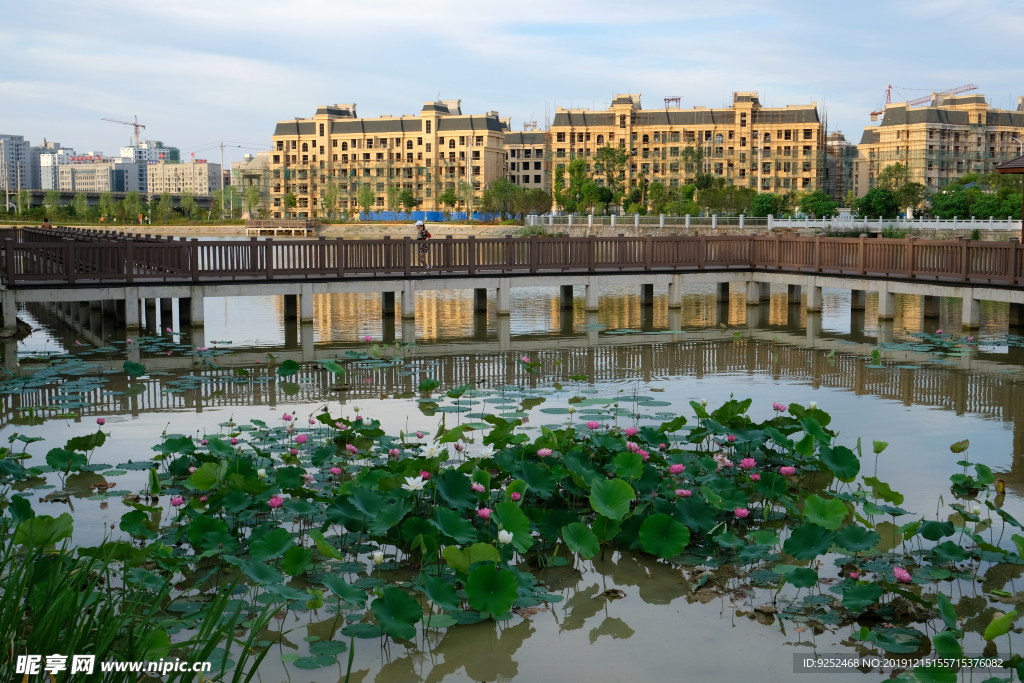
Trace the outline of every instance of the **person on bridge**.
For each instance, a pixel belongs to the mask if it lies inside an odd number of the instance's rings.
[[[40,227],[44,229],[52,229],[53,227],[48,218],[44,218],[44,220]]]
[[[431,234],[427,231],[423,221],[417,221],[415,225],[417,229],[417,233],[416,240],[423,242],[418,246],[419,258],[419,265],[424,268],[427,267],[426,258],[427,258],[428,248],[426,241],[431,238]]]

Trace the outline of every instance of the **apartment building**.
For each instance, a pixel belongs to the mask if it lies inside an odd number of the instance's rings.
[[[734,92],[731,106],[727,108],[694,107],[690,109],[671,107],[643,110],[640,94],[618,94],[606,110],[558,108],[549,132],[555,169],[577,158],[584,158],[598,183],[607,181],[593,166],[597,150],[607,145],[628,150],[629,161],[617,180],[629,187],[637,184],[641,177],[648,182],[661,182],[671,187],[686,183],[698,170],[723,178],[729,184],[755,188],[760,192],[811,191],[825,188],[824,129],[815,103],[774,108],[763,107],[756,92]],[[697,154],[698,163],[686,162]]]
[[[32,188],[32,181],[30,161],[30,143],[22,136],[18,135],[0,134],[0,184],[6,190],[15,191]]]
[[[525,131],[523,132],[509,132],[505,134],[504,145],[506,156],[506,178],[526,189],[540,189],[550,193],[551,170],[550,165],[550,149],[547,132]]]
[[[147,192],[153,194],[190,192],[195,196],[207,196],[222,188],[221,164],[210,163],[203,159],[193,159],[186,163],[171,163],[164,161],[147,164]]]
[[[473,204],[488,184],[505,173],[504,139],[509,130],[509,118],[501,119],[494,110],[482,115],[462,114],[460,100],[426,102],[418,114],[358,118],[355,104],[339,104],[318,107],[313,117],[278,122],[273,135],[269,172],[273,217],[300,218],[320,216],[328,209],[323,204],[323,194],[329,183],[338,189],[337,210],[356,210],[361,186],[371,187],[374,209],[398,210],[397,195],[408,189],[420,200],[420,209],[441,210],[438,198],[447,188],[459,189],[461,182],[469,182],[474,189],[470,200]],[[292,194],[296,199],[296,207],[286,207],[286,196]],[[465,203],[460,198],[459,207],[465,209]]]
[[[149,184],[147,175],[149,166],[160,162],[173,163],[180,163],[180,148],[165,146],[162,141],[145,140],[136,145],[122,147],[120,151],[121,157],[138,164],[139,174],[138,184],[143,188],[147,188]]]
[[[138,184],[138,165],[118,158],[110,160],[100,160],[90,163],[71,163],[57,166],[58,191],[66,192],[120,192],[145,191]]]
[[[866,127],[861,138],[854,166],[854,185],[858,196],[862,196],[873,186],[879,172],[890,165],[901,163],[909,167],[911,180],[923,184],[928,192],[940,190],[951,181],[970,172],[989,173],[998,164],[1019,156],[1024,140],[1024,98],[1019,98],[1016,111],[992,109],[982,94],[953,96],[933,92],[931,102],[923,107],[909,107],[906,102],[887,105],[880,124]]]
[[[102,161],[101,156],[90,153],[81,155],[69,148],[61,148],[52,153],[40,155],[40,189],[47,190],[59,189],[59,182],[58,171],[60,166],[71,164],[95,163]]]

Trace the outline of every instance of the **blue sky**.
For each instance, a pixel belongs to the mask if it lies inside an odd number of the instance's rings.
[[[414,114],[426,100],[462,98],[464,112],[496,111],[511,118],[514,131],[560,106],[605,107],[616,92],[642,92],[645,108],[661,107],[665,96],[681,96],[683,107],[724,105],[735,90],[757,90],[767,106],[817,102],[835,128],[856,141],[889,84],[899,87],[894,102],[925,95],[929,91],[974,83],[993,105],[1012,109],[1024,91],[1024,3],[1001,0],[914,0],[839,2],[721,0],[717,2],[544,2],[486,3],[461,0],[376,2],[185,0],[164,3],[96,0],[87,3],[53,0],[47,3],[23,2],[6,7],[0,30],[0,133],[23,134],[36,145],[45,137],[81,151],[100,150],[110,155],[129,140],[130,129],[100,119],[140,117],[145,136],[216,161],[220,155],[209,143],[230,140],[232,159],[268,146],[276,120],[311,115],[318,104],[356,102],[360,116]]]

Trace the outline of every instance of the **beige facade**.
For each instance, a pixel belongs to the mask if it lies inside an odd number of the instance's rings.
[[[544,132],[526,131],[522,132],[509,132],[505,134],[504,144],[506,155],[506,178],[525,189],[541,189],[550,194],[551,172],[551,148],[548,134]]]
[[[120,192],[143,191],[138,182],[139,173],[137,164],[124,162],[119,159],[115,161],[65,164],[57,167],[57,189],[64,192]]]
[[[854,166],[854,186],[858,196],[862,196],[873,186],[879,172],[888,166],[900,163],[909,166],[911,181],[923,184],[928,192],[940,190],[951,181],[970,172],[987,173],[994,170],[994,166],[1017,156],[1022,145],[1013,139],[1024,140],[1024,108],[1019,101],[1017,111],[992,109],[981,94],[955,96],[933,93],[929,106],[911,108],[905,103],[888,104],[880,125],[866,127],[862,136]]]
[[[147,176],[148,186],[147,191],[151,194],[191,192],[194,196],[207,196],[222,188],[221,165],[200,160],[193,160],[186,163],[165,163],[149,164]]]
[[[756,92],[734,92],[732,107],[719,109],[703,107],[642,110],[640,94],[619,94],[607,110],[571,109],[558,108],[549,132],[555,169],[579,157],[586,159],[589,169],[594,173],[592,160],[598,149],[608,145],[628,149],[629,161],[619,180],[629,186],[636,185],[639,178],[673,187],[683,184],[700,170],[724,178],[728,184],[750,187],[766,192],[811,191],[824,188],[825,167],[824,132],[815,103],[774,108],[763,108]],[[682,162],[683,152],[687,147],[702,150],[703,158],[699,168]]]
[[[403,191],[410,190],[419,201],[420,210],[442,210],[437,198],[448,187],[458,190],[461,182],[472,183],[474,203],[489,183],[505,174],[504,138],[509,129],[509,120],[499,118],[497,111],[479,115],[463,115],[460,100],[428,102],[417,115],[358,118],[355,103],[319,107],[313,117],[278,122],[273,136],[269,168],[272,216],[279,218],[300,218],[321,216],[331,208],[323,204],[324,191],[331,185],[337,188],[336,212],[358,210],[359,187],[370,186],[375,210],[397,210],[397,196]],[[285,197],[290,193],[296,197],[296,207],[286,207]],[[460,200],[458,207],[465,210],[465,203]]]

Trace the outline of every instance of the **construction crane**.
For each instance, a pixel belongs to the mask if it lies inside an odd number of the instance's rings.
[[[936,92],[927,96],[908,101],[906,103],[907,107],[911,107],[930,102],[935,94],[943,94],[954,95],[977,89],[977,85],[972,84],[962,86],[947,90]],[[885,113],[885,106],[882,109],[871,112],[871,121],[877,121],[877,116]],[[886,89],[886,107],[891,103],[891,91],[894,86],[889,85]]]
[[[664,98],[665,108],[668,109],[673,102],[677,108],[681,106],[681,97],[675,96],[674,96]]]
[[[101,120],[134,127],[135,147],[139,147],[139,133],[140,129],[145,129],[144,124],[139,124],[136,115],[134,121],[125,121],[108,118],[104,118]]]

